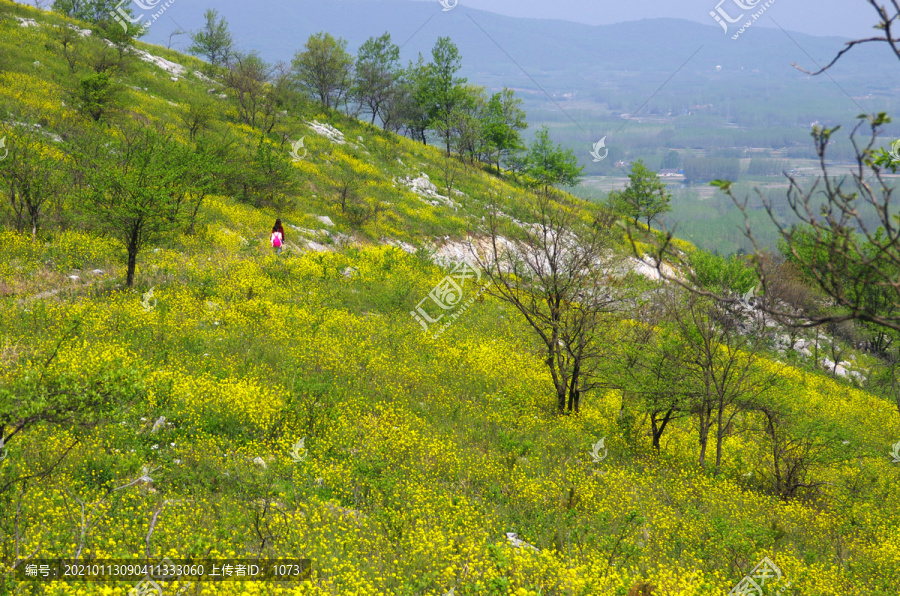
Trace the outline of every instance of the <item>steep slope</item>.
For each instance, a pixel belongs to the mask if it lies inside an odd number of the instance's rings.
[[[769,395],[820,433],[828,453],[816,469],[826,483],[812,499],[784,501],[768,493],[762,476],[766,454],[749,435],[729,434],[723,471],[715,477],[696,466],[696,437],[690,418],[674,421],[659,455],[649,447],[643,421],[621,417],[622,392],[612,389],[588,395],[581,416],[559,417],[552,411],[552,389],[537,347],[516,312],[482,295],[438,338],[424,333],[409,312],[447,275],[427,257],[478,226],[491,191],[511,216],[525,218],[521,189],[477,170],[457,173],[456,192],[430,189],[422,173],[437,182],[450,165],[438,151],[337,116],[301,112],[285,115],[283,153],[301,136],[308,154],[294,164],[301,189],[285,197],[281,209],[252,207],[226,195],[204,202],[195,235],[182,234],[140,256],[137,291],[121,290],[121,249],[108,239],[75,226],[50,230],[38,240],[6,230],[0,233],[0,335],[0,415],[15,419],[64,394],[99,406],[101,415],[70,425],[77,412],[35,421],[6,445],[0,468],[0,541],[6,569],[49,558],[116,559],[310,559],[313,573],[298,581],[191,583],[186,594],[419,594],[640,595],[642,582],[653,584],[652,595],[707,596],[726,594],[766,555],[776,562],[784,578],[766,588],[804,596],[896,595],[900,570],[898,466],[885,454],[898,420],[890,404],[847,383],[767,359],[760,366],[780,379]],[[0,104],[16,121],[34,123],[62,138],[73,115],[64,91],[71,80],[66,62],[43,48],[58,18],[0,0]],[[122,78],[121,110],[168,126],[181,139],[178,106],[202,94],[218,101],[214,133],[253,145],[257,132],[234,122],[232,101],[197,73],[199,62],[159,48],[142,46],[152,55],[186,67],[183,71],[139,61]],[[339,170],[365,181],[364,198],[385,202],[383,217],[355,226],[335,202]],[[139,582],[132,581],[26,583],[19,593],[125,594]],[[293,248],[277,258],[265,242],[274,217],[284,218]],[[165,593],[178,593],[190,580],[166,581]],[[598,459],[590,452],[601,438],[608,452]]]

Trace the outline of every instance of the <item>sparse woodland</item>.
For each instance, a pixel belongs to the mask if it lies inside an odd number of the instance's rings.
[[[18,582],[15,574],[37,559],[311,559],[312,575],[300,582],[192,583],[183,594],[722,596],[767,556],[784,573],[785,596],[897,596],[900,583],[900,464],[890,454],[900,439],[900,380],[897,233],[888,183],[874,190],[865,175],[849,180],[860,199],[824,178],[832,210],[819,219],[800,185],[785,200],[809,221],[784,231],[781,250],[725,258],[701,250],[661,228],[671,198],[654,173],[638,161],[626,189],[599,205],[561,191],[582,175],[575,156],[542,130],[530,146],[521,141],[527,118],[512,90],[491,93],[456,76],[463,58],[449,38],[439,38],[430,57],[402,66],[391,36],[374,36],[353,55],[342,40],[322,31],[278,65],[236,48],[224,19],[211,9],[187,56],[143,43],[108,20],[107,2],[58,2],[47,12],[0,1],[0,192],[0,594],[128,594],[133,582]],[[884,206],[883,230],[854,228],[854,199]],[[860,146],[860,168],[876,172],[897,168],[873,145]],[[268,237],[276,217],[285,222],[286,250],[275,256]],[[813,140],[824,153],[831,130],[819,130]]]

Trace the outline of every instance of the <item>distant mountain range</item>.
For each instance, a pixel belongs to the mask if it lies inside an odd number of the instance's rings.
[[[845,38],[815,36],[752,25],[735,41],[736,24],[726,34],[710,17],[708,25],[681,19],[654,19],[594,26],[561,20],[514,18],[458,5],[445,12],[439,3],[407,0],[268,0],[264,5],[226,0],[214,5],[228,21],[241,50],[254,50],[267,60],[288,62],[313,32],[325,31],[348,40],[348,49],[353,53],[368,38],[388,31],[402,50],[403,63],[429,53],[439,35],[452,37],[463,57],[463,76],[492,90],[511,86],[524,98],[531,125],[548,123],[561,129],[563,142],[581,144],[610,130],[623,114],[652,116],[711,115],[719,120],[705,122],[705,126],[741,128],[791,126],[807,126],[814,121],[849,124],[862,111],[900,111],[900,63],[883,46],[861,46],[849,54],[827,76],[809,77],[790,65],[793,61],[810,70],[828,62],[844,46]],[[188,30],[200,29],[207,4],[174,3],[144,40],[167,46],[170,32],[180,26]],[[186,36],[172,38],[172,48],[184,49],[190,43]]]
[[[595,0],[471,0],[460,0],[460,5],[501,14],[530,18],[559,19],[592,25],[603,25],[652,18],[679,18],[707,24],[714,24],[708,12],[713,11],[718,0],[631,0],[627,2],[599,2]],[[770,4],[772,8],[771,18],[762,19],[761,26],[777,27],[776,22],[790,31],[798,31],[813,35],[833,35],[849,37],[868,37],[872,32],[874,12],[865,0],[793,0],[776,3],[772,0]],[[729,5],[733,0],[726,0],[724,11],[730,11]],[[418,0],[434,4],[437,0]]]
[[[809,68],[830,59],[846,40],[834,37],[818,37],[759,26],[750,28],[735,41],[710,19],[708,25],[677,19],[652,19],[608,25],[593,26],[560,20],[514,18],[458,5],[454,10],[442,11],[439,3],[404,0],[267,0],[264,5],[224,0],[213,5],[227,19],[242,49],[257,51],[266,59],[288,61],[311,34],[323,30],[347,39],[352,52],[369,37],[389,31],[397,44],[403,44],[403,59],[414,59],[419,52],[427,54],[438,36],[450,36],[460,48],[465,61],[465,73],[473,78],[507,76],[526,86],[529,82],[523,69],[540,82],[547,82],[557,91],[587,90],[599,85],[597,76],[609,71],[641,73],[671,73],[697,49],[703,47],[683,71],[684,76],[712,72],[718,64],[725,73],[758,69],[773,76],[803,77],[790,64],[795,61]],[[180,3],[170,7],[163,18],[153,26],[145,40],[166,46],[169,33],[179,25],[190,31],[200,28],[206,4]],[[890,60],[885,51],[872,47],[855,50],[835,72],[835,77],[864,81],[884,71],[871,61]],[[185,36],[173,39],[173,47],[185,47],[188,43]]]

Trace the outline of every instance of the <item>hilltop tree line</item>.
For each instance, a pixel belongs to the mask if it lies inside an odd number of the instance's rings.
[[[432,50],[430,63],[422,57],[404,67],[400,62],[400,48],[393,43],[389,33],[371,37],[361,45],[355,56],[347,51],[347,41],[324,32],[311,35],[289,64],[270,65],[256,55],[238,52],[226,22],[214,9],[209,9],[203,29],[192,35],[191,52],[206,59],[212,67],[225,69],[228,80],[245,91],[249,81],[269,84],[273,90],[293,90],[326,110],[343,110],[346,115],[377,123],[386,131],[403,134],[427,144],[430,136],[442,145],[449,156],[452,150],[465,159],[493,165],[499,174],[502,166],[519,166],[524,149],[521,133],[527,127],[526,116],[519,100],[509,88],[490,94],[484,87],[469,84],[465,78],[457,76],[462,64],[458,49],[449,38],[440,37]]]
[[[190,52],[207,60],[210,74],[219,76],[236,100],[240,121],[269,135],[287,108],[299,111],[310,101],[325,111],[340,110],[347,116],[380,124],[385,132],[405,135],[428,145],[429,139],[437,140],[449,158],[453,153],[467,164],[483,164],[502,177],[504,170],[546,190],[549,185],[575,186],[582,172],[573,153],[550,141],[548,129],[541,129],[530,147],[523,142],[522,133],[528,126],[522,103],[508,87],[493,93],[458,76],[463,62],[457,47],[448,37],[439,37],[432,50],[430,63],[421,55],[403,68],[400,63],[400,48],[393,43],[389,33],[371,37],[359,47],[356,57],[347,51],[347,41],[322,32],[311,35],[289,64],[281,62],[270,64],[253,52],[239,52],[224,18],[214,9],[208,9],[203,28],[191,35]]]

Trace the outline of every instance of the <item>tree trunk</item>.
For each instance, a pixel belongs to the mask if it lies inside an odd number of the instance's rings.
[[[706,412],[702,412],[700,417],[699,440],[700,447],[699,464],[701,468],[705,469],[706,449],[707,449],[708,437],[710,426],[710,412],[707,410]]]
[[[195,234],[195,227],[196,219],[202,200],[197,203],[191,214],[189,230],[189,235],[194,236]]]
[[[128,250],[127,278],[126,283],[127,287],[131,288],[133,285],[136,266],[137,248],[129,243]]]
[[[142,225],[138,224],[130,230],[127,246],[128,259],[126,285],[129,289],[133,286],[135,270],[136,270],[136,262],[139,250],[139,242]]]
[[[767,422],[767,431],[772,442],[773,470],[775,489],[778,494],[782,494],[783,486],[780,467],[780,456],[774,417],[770,412],[764,409],[762,413],[766,416]]]
[[[545,362],[549,367],[553,384],[556,391],[557,401],[558,412],[562,414],[565,410],[567,397],[567,384],[561,374],[562,370],[558,370],[557,353],[548,345],[548,357]]]
[[[724,430],[722,424],[723,412],[724,408],[720,399],[720,401],[717,418],[716,447],[716,461],[714,475],[718,475],[720,469],[722,458],[722,445],[724,437]]]
[[[568,411],[577,413],[579,411],[580,393],[578,388],[579,364],[576,362],[573,372],[569,387],[568,396]]]
[[[666,427],[670,420],[674,410],[670,408],[665,415],[659,426],[657,426],[657,417],[656,419],[657,412],[653,412],[651,415],[651,424],[653,448],[658,452],[661,450],[661,439]]]

